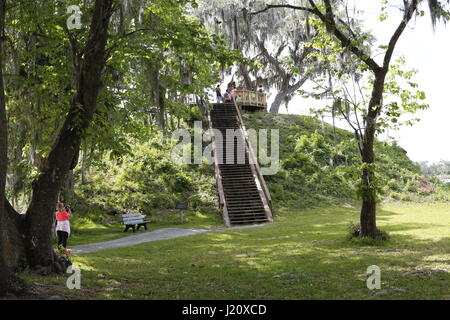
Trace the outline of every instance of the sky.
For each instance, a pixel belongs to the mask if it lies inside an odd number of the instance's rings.
[[[427,11],[426,16],[411,20],[401,37],[394,52],[394,58],[404,55],[406,59],[406,67],[410,69],[415,68],[420,72],[415,76],[415,80],[419,85],[419,89],[425,91],[427,98],[426,102],[430,105],[429,109],[415,113],[421,120],[413,126],[404,126],[399,130],[389,132],[407,152],[408,156],[414,161],[423,161],[436,162],[440,160],[450,160],[450,105],[448,96],[450,92],[450,25],[438,24],[434,32],[432,28],[431,20]],[[396,8],[389,8],[389,19],[381,23],[378,19],[381,9],[381,0],[354,0],[357,4],[357,8],[364,11],[362,15],[365,30],[372,32],[378,40],[377,44],[387,44],[390,38],[400,21],[402,13]],[[288,114],[309,114],[309,109],[318,103],[317,101],[298,98],[294,98],[289,105]],[[349,128],[342,122],[337,125],[343,128]],[[286,108],[282,107],[279,113],[287,113]],[[324,121],[331,122],[331,118]],[[400,5],[403,1],[397,1]]]

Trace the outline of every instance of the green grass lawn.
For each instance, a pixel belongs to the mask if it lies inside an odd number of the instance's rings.
[[[446,299],[450,299],[450,209],[448,204],[386,204],[378,211],[378,226],[392,235],[389,242],[372,246],[346,241],[347,229],[349,222],[358,222],[358,210],[351,207],[321,208],[303,211],[287,210],[278,210],[275,222],[261,227],[223,232],[211,233],[143,244],[132,247],[110,250],[72,257],[75,265],[81,268],[82,284],[81,290],[68,290],[65,286],[67,276],[40,277],[29,273],[23,277],[37,288],[68,298],[91,299]],[[366,286],[366,270],[372,264],[381,268],[381,290],[369,290]]]

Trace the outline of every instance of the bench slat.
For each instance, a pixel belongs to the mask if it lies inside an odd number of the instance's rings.
[[[142,223],[145,221],[142,219],[131,219],[127,220],[122,221],[125,223],[132,224]]]
[[[124,218],[136,217],[140,217],[143,215],[140,213],[126,213],[128,214],[123,214],[121,215],[123,219]]]
[[[130,220],[141,219],[145,218],[142,216],[138,216],[140,217],[124,217],[123,220]]]

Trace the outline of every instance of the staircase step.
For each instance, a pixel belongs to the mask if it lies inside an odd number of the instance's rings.
[[[260,203],[239,204],[232,204],[228,203],[227,206],[229,212],[244,212],[244,210],[249,210],[249,212],[265,212],[262,202],[258,202]]]
[[[226,195],[235,196],[241,196],[245,194],[246,193],[258,194],[259,191],[258,190],[255,185],[255,187],[253,188],[248,187],[240,189],[234,188],[227,188],[226,192],[225,193]]]
[[[257,201],[243,202],[229,202],[228,200],[227,205],[228,207],[237,209],[237,208],[241,209],[250,208],[260,208],[264,206],[260,200]]]
[[[256,198],[238,199],[229,198],[227,202],[231,205],[238,205],[252,203],[256,203],[258,204],[262,203],[260,198],[258,196],[257,198],[255,197]]]
[[[255,195],[254,198],[247,198],[237,197],[239,196],[234,197],[226,196],[228,203],[233,204],[239,204],[245,202],[250,202],[254,201],[255,202],[259,202],[260,200],[260,199],[259,195]]]
[[[242,215],[246,214],[253,215],[265,215],[265,210],[262,208],[258,210],[236,210],[232,209],[228,210],[228,214],[231,216],[232,215]]]
[[[265,211],[264,208],[253,209],[251,208],[244,208],[241,210],[237,210],[236,208],[232,208],[228,207],[227,206],[228,212],[230,215],[235,214],[233,215],[240,214],[246,214],[250,215],[261,214],[265,215]]]
[[[252,176],[248,178],[239,178],[233,179],[225,178],[227,179],[222,179],[223,184],[232,185],[250,185],[248,184],[254,185],[255,183],[255,182]]]
[[[228,197],[226,197],[228,201],[227,202],[228,204],[233,205],[240,205],[244,203],[255,203],[259,204],[262,203],[260,199],[261,198],[252,199],[248,199],[248,201],[244,200],[238,200]]]
[[[232,178],[241,177],[253,177],[253,174],[251,169],[249,167],[247,170],[241,169],[228,170],[226,169],[220,169],[221,173],[222,173]]]
[[[243,220],[251,218],[257,218],[264,219],[268,218],[264,215],[266,214],[255,215],[251,215],[252,214],[248,215],[234,215],[229,217],[233,219],[229,219],[234,221],[239,220]]]
[[[241,196],[247,193],[252,193],[256,194],[258,193],[258,189],[256,187],[254,188],[245,188],[241,189],[231,188],[226,188],[228,189],[223,191],[225,191],[225,195],[232,196]]]
[[[239,198],[227,197],[228,203],[229,204],[233,204],[250,203],[261,203],[261,201],[260,197],[256,197],[255,195],[255,198]]]
[[[257,223],[268,222],[268,221],[267,217],[266,219],[259,219],[243,220],[234,221],[230,220],[231,225],[232,224],[252,224]]]
[[[229,216],[232,217],[237,218],[242,217],[240,218],[244,217],[259,216],[266,217],[266,214],[264,210],[256,211],[250,212],[252,211],[244,212],[240,212],[236,211],[228,210]]]

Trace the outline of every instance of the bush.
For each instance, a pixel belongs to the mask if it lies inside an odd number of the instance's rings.
[[[397,180],[393,179],[390,179],[387,183],[387,185],[390,190],[397,191],[401,191],[401,187]]]
[[[135,211],[148,214],[157,209],[172,209],[180,202],[189,202],[189,206],[204,211],[215,205],[216,194],[213,170],[206,170],[204,166],[192,166],[174,163],[171,158],[172,145],[168,143],[161,145],[156,138],[147,143],[134,145],[134,155],[125,156],[122,162],[111,160],[106,154],[103,158],[101,168],[92,168],[87,184],[80,186],[77,190],[80,196],[92,205],[97,205],[103,207],[105,211]]]
[[[381,230],[377,228],[375,238],[365,237],[361,237],[360,235],[361,231],[361,227],[359,223],[355,225],[352,221],[348,226],[348,232],[347,239],[351,241],[355,240],[358,241],[369,244],[376,244],[376,242],[383,241],[387,241],[391,240],[389,234],[385,231]]]
[[[400,196],[400,200],[403,201],[409,202],[413,200],[412,199],[410,195],[406,194],[403,194]]]
[[[400,194],[396,192],[392,192],[390,195],[391,198],[395,200],[399,200],[401,199],[401,195]]]

